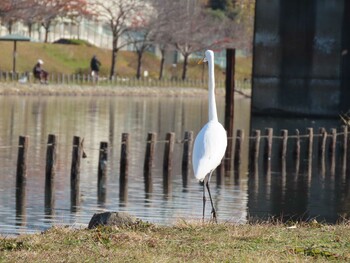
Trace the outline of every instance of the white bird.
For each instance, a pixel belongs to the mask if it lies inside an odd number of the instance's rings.
[[[211,176],[216,167],[220,164],[226,150],[227,144],[227,136],[226,131],[222,125],[218,120],[215,97],[215,88],[214,65],[214,53],[210,50],[205,51],[205,56],[199,63],[204,62],[208,62],[208,71],[209,75],[208,84],[208,103],[209,117],[208,121],[198,134],[195,140],[194,145],[192,159],[194,175],[200,182],[203,182],[203,221],[204,219],[206,198],[205,195],[205,187],[207,188],[211,203],[212,209],[211,213],[214,220],[216,223],[216,211],[214,207],[209,187]]]

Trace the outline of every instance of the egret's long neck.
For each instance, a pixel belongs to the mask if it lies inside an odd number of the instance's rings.
[[[209,57],[211,58],[208,58],[208,69],[209,73],[208,88],[208,101],[209,109],[208,107],[209,113],[209,121],[214,120],[218,121],[217,113],[215,97],[215,85],[214,68],[214,64],[213,57]]]

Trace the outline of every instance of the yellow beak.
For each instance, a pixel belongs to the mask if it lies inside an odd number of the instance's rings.
[[[203,58],[199,60],[197,64],[201,64],[204,63],[204,56]]]

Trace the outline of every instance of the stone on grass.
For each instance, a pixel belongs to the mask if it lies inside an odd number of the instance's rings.
[[[141,221],[135,217],[125,212],[104,212],[102,213],[98,213],[94,214],[89,223],[88,228],[90,229],[94,228],[98,226],[114,226],[118,227],[123,226],[129,226],[134,225],[138,222]]]

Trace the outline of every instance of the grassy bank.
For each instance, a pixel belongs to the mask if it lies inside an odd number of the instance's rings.
[[[17,55],[16,72],[22,72],[31,71],[38,58],[40,58],[45,62],[44,67],[51,73],[76,74],[82,73],[85,74],[89,73],[89,65],[91,57],[95,54],[102,63],[101,72],[101,76],[106,76],[109,74],[111,62],[111,51],[87,45],[82,42],[80,45],[40,43],[26,42],[17,42]],[[120,51],[117,58],[116,71],[118,76],[131,78],[136,75],[137,59],[135,52],[125,51]],[[13,51],[13,42],[0,42],[0,49],[3,54],[0,61],[0,71],[12,71]],[[157,79],[159,74],[159,67],[160,63],[159,58],[150,53],[145,53],[142,66],[143,70],[148,70],[150,78]],[[241,79],[250,78],[251,72],[251,57],[238,57],[236,64],[236,79]],[[191,60],[188,69],[188,79],[200,80],[202,77],[202,66],[197,65],[197,60]],[[170,78],[174,71],[171,64],[165,66],[164,78]],[[216,76],[217,80],[224,80],[223,70],[216,66]],[[176,77],[181,78],[182,63],[177,64]]]
[[[291,226],[269,223],[236,225],[228,224],[207,224],[182,222],[170,227],[163,227],[142,223],[136,226],[123,228],[100,228],[92,230],[83,229],[53,228],[41,234],[25,235],[14,238],[2,238],[0,242],[0,262],[6,262],[326,262],[330,261],[339,262],[350,262],[350,222],[333,225],[324,225],[317,223],[300,224]]]

